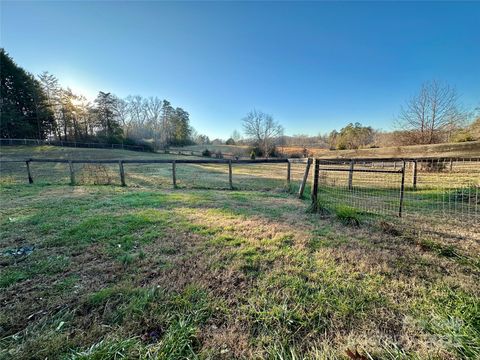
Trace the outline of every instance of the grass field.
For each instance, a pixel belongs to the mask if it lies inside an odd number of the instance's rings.
[[[235,170],[236,190],[223,190],[226,168],[184,167],[180,189],[172,189],[169,168],[153,167],[131,170],[126,187],[116,186],[117,169],[112,167],[112,183],[108,186],[93,185],[86,181],[77,186],[68,186],[68,172],[61,178],[64,168],[33,168],[35,183],[30,185],[2,176],[12,169],[2,169],[0,235],[0,359],[118,359],[122,358],[169,359],[194,358],[349,359],[358,352],[356,359],[475,359],[480,357],[480,244],[476,241],[456,241],[402,227],[396,222],[357,213],[348,208],[339,208],[328,217],[306,212],[309,202],[295,198],[285,184],[285,164],[262,169],[238,166]],[[113,158],[170,156],[129,152],[120,150],[66,149],[45,147],[37,148],[1,148],[2,158],[51,157]],[[23,247],[31,254],[12,257],[12,252]]]
[[[437,157],[480,157],[480,141],[473,141],[469,142],[425,145],[399,146],[379,148],[371,148],[351,150],[331,150],[307,146],[309,156],[316,156],[324,158],[353,158],[358,157],[371,158],[392,157],[390,158]],[[221,145],[195,145],[186,147],[174,148],[172,150],[185,151],[195,151],[200,152],[207,149],[213,152],[219,151],[225,154],[232,154],[236,156],[249,156],[249,146]],[[278,146],[280,152],[289,156],[293,154],[298,155],[303,154],[304,146]]]

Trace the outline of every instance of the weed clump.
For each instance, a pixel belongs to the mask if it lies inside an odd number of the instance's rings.
[[[392,224],[383,220],[379,222],[379,226],[382,232],[389,235],[395,236],[399,236],[403,233]]]
[[[346,206],[338,206],[335,210],[335,214],[336,218],[342,222],[343,224],[353,226],[360,226],[360,217],[356,209]]]

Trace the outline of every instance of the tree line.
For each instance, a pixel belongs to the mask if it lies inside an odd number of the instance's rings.
[[[236,129],[226,141],[219,139],[210,140],[208,136],[196,132],[190,125],[189,113],[180,107],[174,107],[169,101],[155,97],[130,96],[120,98],[109,92],[100,91],[93,102],[68,88],[63,88],[56,77],[46,71],[36,77],[17,65],[4,49],[0,49],[1,100],[0,107],[0,138],[35,138],[39,139],[54,138],[67,141],[95,141],[134,144],[150,144],[155,149],[192,144],[205,144],[250,145],[257,156],[273,156],[278,146],[295,146],[346,149],[437,143],[443,142],[480,140],[480,108],[469,112],[462,109],[456,90],[447,84],[434,81],[423,84],[417,94],[405,103],[397,117],[394,132],[385,132],[357,123],[350,123],[339,130],[334,130],[327,134],[285,136],[283,127],[270,114],[254,109],[242,119],[243,136]]]
[[[109,92],[100,91],[93,102],[88,101],[83,95],[76,93],[69,88],[63,88],[56,77],[48,72],[44,72],[36,77],[18,66],[3,48],[0,52],[1,94],[1,111],[0,134],[1,138],[34,138],[39,139],[54,138],[67,141],[91,141],[140,143],[148,139],[155,149],[175,145],[184,145],[191,144],[196,133],[190,125],[189,113],[180,107],[174,107],[169,101],[154,97],[131,96],[120,98]]]
[[[329,133],[312,136],[302,134],[290,136],[286,136],[281,132],[275,132],[275,138],[271,138],[268,131],[264,131],[258,127],[258,121],[264,119],[263,126],[269,128],[268,123],[273,124],[273,116],[256,111],[251,112],[243,121],[246,139],[234,142],[233,135],[226,143],[262,144],[265,151],[272,153],[275,146],[293,146],[327,148],[334,150],[354,149],[370,147],[378,147],[412,145],[422,145],[446,142],[459,142],[480,140],[480,107],[472,111],[468,111],[462,108],[457,91],[448,84],[435,81],[423,83],[419,92],[405,103],[401,108],[400,113],[395,120],[394,131],[387,132],[374,129],[370,126],[365,126],[359,123],[350,123],[339,130],[334,130]],[[270,150],[265,150],[265,144],[269,144]],[[271,128],[278,129],[279,123]],[[257,135],[262,134],[263,138]]]

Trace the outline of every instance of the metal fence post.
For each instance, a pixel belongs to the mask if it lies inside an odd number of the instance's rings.
[[[402,217],[403,204],[404,196],[405,175],[405,161],[403,161],[403,164],[401,172],[401,186],[400,190],[399,209],[398,216],[401,217]]]

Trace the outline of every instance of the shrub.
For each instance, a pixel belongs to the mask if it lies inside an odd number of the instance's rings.
[[[435,161],[424,161],[419,163],[419,170],[427,172],[440,172],[444,170],[445,170],[446,166],[445,162]]]
[[[212,154],[210,150],[206,149],[203,151],[202,152],[202,156],[207,157],[211,157]]]
[[[234,145],[236,144],[233,138],[229,138],[226,142],[225,144],[228,145]]]
[[[302,158],[304,157],[303,153],[299,152],[295,152],[288,154],[288,157],[291,158]]]
[[[252,150],[250,153],[250,157],[253,161],[254,160],[256,159],[256,155],[255,151]]]
[[[259,146],[254,146],[249,149],[250,150],[250,154],[252,157],[252,153],[253,153],[255,157],[261,157],[263,156],[263,152]]]

